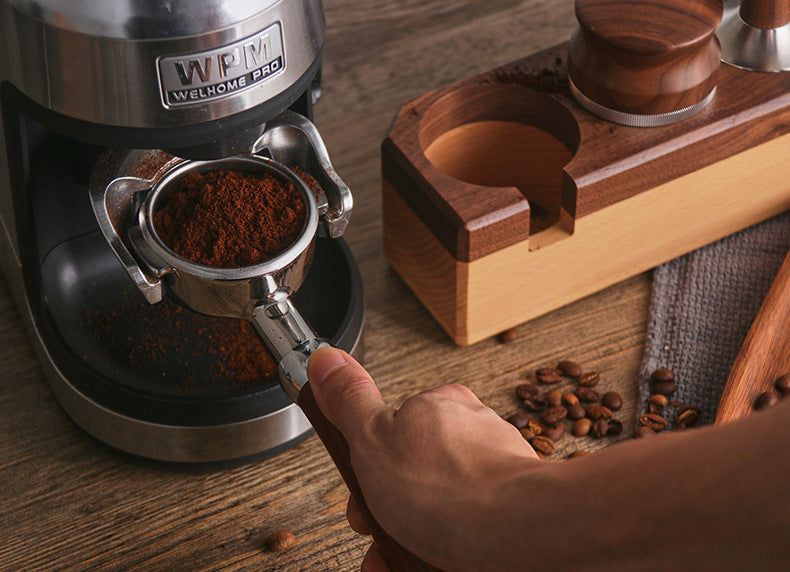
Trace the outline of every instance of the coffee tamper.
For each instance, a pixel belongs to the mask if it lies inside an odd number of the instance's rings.
[[[608,121],[635,127],[648,127],[666,125],[690,117],[704,108],[714,98],[717,71],[720,64],[720,50],[715,31],[722,17],[722,3],[707,0],[576,0],[575,8],[579,27],[571,38],[568,57],[568,70],[571,90],[578,103],[588,111]]]
[[[312,123],[295,113],[285,112],[267,124],[265,132],[247,154],[205,161],[173,159],[154,180],[117,177],[105,187],[91,187],[92,206],[105,237],[132,279],[150,303],[157,303],[168,290],[185,305],[198,312],[213,316],[247,319],[277,362],[280,384],[287,395],[300,407],[327,449],[370,526],[378,546],[393,571],[434,570],[391,539],[375,521],[367,508],[351,464],[348,445],[344,437],[326,418],[317,406],[307,378],[307,363],[311,354],[329,343],[319,338],[289,297],[299,288],[306,273],[317,233],[336,238],[342,235],[351,213],[352,199],[349,189],[335,173],[319,135]],[[242,268],[218,268],[191,262],[172,251],[158,236],[154,223],[154,215],[178,180],[188,174],[220,170],[268,174],[295,186],[304,201],[306,218],[298,238],[282,252],[269,260]],[[316,193],[287,166],[294,155],[305,153],[315,156],[313,173],[321,188]]]
[[[743,0],[739,6],[729,6],[725,8],[725,15],[717,33],[721,43],[722,59],[726,63],[749,71],[777,72],[790,70],[790,0]]]

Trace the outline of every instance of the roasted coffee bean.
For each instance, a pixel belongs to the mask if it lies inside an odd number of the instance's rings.
[[[607,435],[618,435],[622,433],[623,429],[622,422],[616,419],[608,419],[608,428]]]
[[[565,405],[570,406],[575,405],[579,403],[579,399],[575,394],[571,393],[563,393],[562,396],[562,401]]]
[[[539,368],[535,371],[535,375],[538,381],[545,384],[553,384],[562,381],[562,374],[559,369],[548,367]]]
[[[547,409],[541,414],[540,418],[543,423],[550,426],[554,426],[558,423],[562,421],[567,415],[567,410],[562,406],[554,406]]]
[[[654,381],[652,387],[653,393],[667,396],[673,394],[676,390],[677,387],[675,381]]]
[[[673,407],[678,408],[682,406],[682,404],[681,402],[676,400],[673,400],[669,402],[669,406]]]
[[[539,387],[537,385],[530,383],[524,383],[517,386],[515,390],[518,397],[522,399],[532,398],[538,395],[540,391]]]
[[[609,428],[609,422],[605,419],[599,419],[592,425],[591,433],[594,437],[599,438],[606,436],[608,432]]]
[[[556,443],[561,440],[565,433],[566,429],[565,423],[561,422],[553,426],[547,426],[544,430],[543,435],[547,437]]]
[[[601,419],[608,419],[613,415],[610,409],[602,405],[594,403],[587,407],[586,416],[590,419],[594,421]]]
[[[578,378],[578,382],[580,386],[588,387],[592,387],[598,384],[600,380],[600,374],[597,372],[588,372],[581,374]]]
[[[527,410],[533,412],[540,412],[546,409],[548,405],[546,401],[542,396],[536,395],[536,396],[529,398],[524,399],[522,403]]]
[[[622,408],[623,402],[622,398],[618,392],[612,391],[604,393],[601,399],[601,403],[612,411],[616,411]]]
[[[581,402],[590,403],[599,401],[599,394],[594,390],[588,387],[577,387],[574,393],[578,397]]]
[[[273,533],[265,539],[265,545],[269,551],[273,552],[286,550],[296,544],[296,536],[289,530],[282,530]]]
[[[667,422],[664,418],[659,415],[650,413],[647,413],[640,416],[639,419],[640,424],[651,428],[652,430],[657,432],[662,430],[667,427]]]
[[[561,392],[556,390],[548,392],[544,396],[546,402],[551,406],[560,406],[562,402],[562,396]]]
[[[573,378],[577,378],[582,374],[582,370],[581,366],[577,363],[571,360],[563,360],[557,364],[557,369],[561,371],[561,373],[567,377]]]
[[[530,420],[530,416],[523,412],[518,412],[507,418],[507,421],[513,425],[518,429],[521,429],[527,426]]]
[[[542,435],[538,435],[532,440],[531,444],[534,449],[539,453],[545,455],[550,455],[555,449],[555,443],[551,439],[547,437]]]
[[[660,368],[651,373],[651,380],[660,382],[665,381],[674,381],[675,377],[674,372],[666,368]]]
[[[518,337],[518,331],[515,329],[509,329],[502,332],[498,335],[498,341],[503,344],[514,342]]]
[[[701,413],[698,408],[691,406],[684,406],[677,411],[675,415],[675,423],[677,428],[682,429],[693,427],[698,421]]]
[[[774,386],[780,397],[784,397],[790,394],[790,373],[781,376],[776,380]]]
[[[519,430],[521,435],[525,440],[530,441],[536,436],[534,432],[531,428],[527,427],[524,427]]]
[[[581,457],[585,456],[590,454],[589,451],[579,450],[577,450],[572,452],[566,457],[569,459]]]
[[[572,435],[577,437],[581,437],[587,435],[590,431],[592,427],[593,422],[588,418],[583,418],[576,421],[572,426],[571,431]]]
[[[578,420],[584,418],[586,415],[586,411],[583,405],[577,402],[577,403],[567,407],[567,417],[572,420]]]
[[[639,438],[650,437],[656,435],[656,432],[649,427],[644,425],[641,425],[636,428],[634,435],[634,438]]]
[[[668,400],[666,396],[660,394],[656,394],[651,396],[648,401],[648,412],[655,414],[661,414],[665,408],[668,402]]]
[[[779,401],[779,394],[774,390],[769,390],[758,395],[754,402],[753,407],[755,410],[759,410],[767,408],[776,405]]]
[[[535,420],[530,420],[527,426],[527,428],[531,430],[535,435],[542,435],[546,427],[539,422]]]

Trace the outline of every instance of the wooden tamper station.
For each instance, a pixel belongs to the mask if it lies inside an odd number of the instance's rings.
[[[719,23],[734,13],[754,13],[750,6],[775,4],[780,15],[786,2],[746,2],[739,8],[707,0],[575,1],[579,28],[568,42],[428,93],[402,106],[382,147],[384,246],[387,259],[457,344],[470,345],[786,210],[790,204],[790,74],[768,73],[720,62]]]

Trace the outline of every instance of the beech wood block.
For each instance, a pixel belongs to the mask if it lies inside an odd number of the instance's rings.
[[[765,299],[737,357],[724,388],[716,414],[715,423],[720,424],[736,420],[751,412],[756,398],[760,394],[773,388],[775,381],[784,374],[790,374],[790,252],[786,258]]]
[[[569,46],[565,43],[421,96],[400,108],[382,148],[384,248],[389,262],[458,345],[471,344],[550,311],[790,208],[790,79],[790,74],[757,74],[722,64],[716,96],[701,112],[681,122],[655,128],[635,128],[606,122],[583,110],[571,96],[565,68]]]

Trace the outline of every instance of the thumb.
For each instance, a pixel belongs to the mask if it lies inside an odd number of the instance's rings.
[[[361,365],[344,351],[331,347],[322,347],[313,353],[308,361],[307,372],[309,381],[316,403],[328,420],[349,440],[361,430],[365,421],[388,409],[379,391],[370,375]]]

